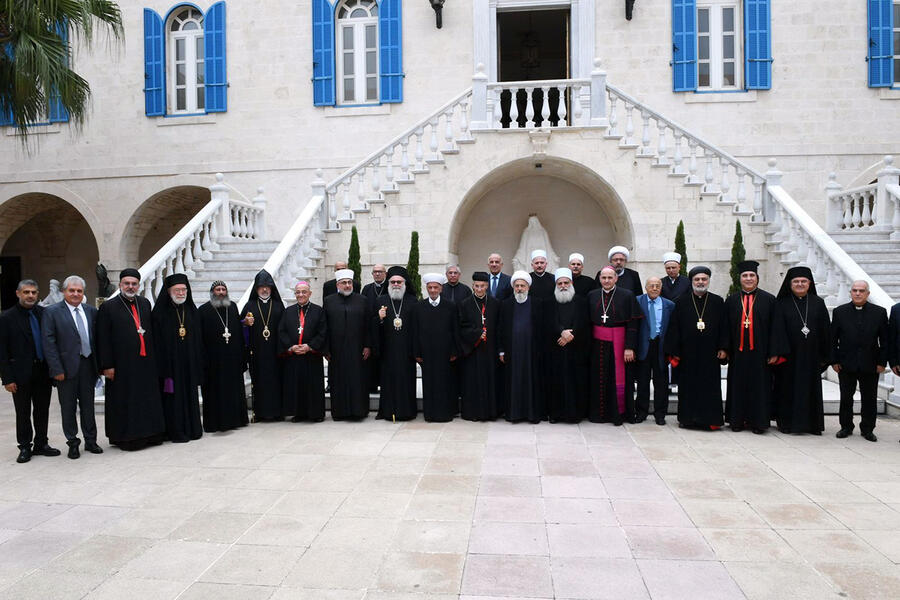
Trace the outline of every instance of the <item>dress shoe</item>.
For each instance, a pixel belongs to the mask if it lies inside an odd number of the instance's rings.
[[[34,449],[32,454],[46,456],[50,457],[57,456],[61,454],[60,450],[52,447],[47,444],[46,443],[43,447]]]
[[[656,418],[655,420],[657,425],[661,426],[665,426],[666,425],[666,421],[664,417],[662,418]]]
[[[752,433],[757,435],[761,435],[765,433],[765,430],[760,428],[753,428],[752,431]]]
[[[846,438],[851,435],[852,435],[853,430],[851,429],[840,429],[835,435],[836,438],[842,439]]]
[[[67,455],[69,459],[77,459],[80,457],[80,453],[79,449],[77,445],[72,445],[74,446],[70,446]]]
[[[647,416],[648,415],[637,415],[634,420],[635,425],[636,424],[638,423],[642,423],[646,420]]]
[[[94,443],[90,444],[85,444],[85,451],[89,452],[93,454],[102,454],[103,450],[98,444]]]
[[[18,463],[25,463],[30,461],[32,453],[30,448],[21,448],[16,461]]]
[[[873,442],[877,442],[877,437],[873,432],[862,433],[862,437],[868,441]]]
[[[731,426],[731,430],[734,432],[739,432],[743,431],[744,427],[742,426]]]

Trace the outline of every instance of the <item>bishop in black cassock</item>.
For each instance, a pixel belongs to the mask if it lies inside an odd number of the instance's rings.
[[[246,395],[243,375],[246,365],[246,353],[237,306],[228,299],[227,285],[222,281],[214,281],[211,286],[209,301],[201,306],[199,310],[206,360],[202,389],[203,399],[203,427],[206,432],[225,431],[247,425],[248,421]]]
[[[203,431],[201,421],[198,387],[202,384],[204,359],[200,327],[197,308],[193,301],[189,282],[185,274],[180,273],[167,276],[152,312],[153,329],[155,333],[157,364],[168,439],[174,442],[185,442],[201,438]]]
[[[719,429],[723,424],[721,381],[721,366],[726,360],[726,352],[720,348],[724,315],[724,300],[719,296],[708,291],[710,271],[705,265],[692,268],[689,276],[693,290],[676,301],[665,339],[665,352],[680,369],[680,379],[678,393],[678,419],[680,427],[690,428]]]
[[[374,319],[377,353],[381,360],[381,377],[379,409],[376,418],[391,420],[413,420],[417,415],[416,392],[416,365],[413,354],[413,314],[417,299],[411,292],[407,270],[403,267],[393,266],[387,272],[389,288],[387,296],[380,299]]]
[[[368,415],[369,406],[366,360],[370,357],[372,345],[372,308],[368,300],[360,294],[353,292],[353,270],[345,269],[336,273],[338,293],[325,298],[323,305],[327,322],[329,374],[331,412],[333,420],[362,419]]]
[[[105,399],[105,429],[110,442],[124,450],[134,450],[161,443],[165,438],[166,427],[157,374],[150,302],[137,295],[141,275],[136,269],[128,268],[120,273],[120,294],[103,303],[100,307],[97,319],[97,336],[98,366],[106,378]]]
[[[488,272],[474,272],[473,277],[473,295],[458,304],[461,386],[461,396],[460,413],[462,418],[471,421],[486,421],[495,420],[500,414],[499,404],[497,396],[497,347],[499,302],[488,293],[489,277]]]
[[[240,315],[242,321],[247,329],[249,353],[249,369],[251,378],[253,410],[256,419],[263,421],[282,421],[284,416],[282,409],[282,372],[283,364],[278,352],[278,326],[284,310],[284,305],[274,279],[265,269],[257,273],[250,296]]]
[[[506,420],[513,422],[529,421],[536,424],[546,417],[546,408],[543,385],[545,374],[543,370],[543,302],[538,296],[528,296],[531,277],[523,271],[518,271],[511,276],[514,295],[501,302],[499,327],[500,338],[497,350],[501,360],[504,364],[505,386],[504,402]]]
[[[808,433],[819,435],[824,431],[824,412],[821,374],[828,368],[830,351],[830,320],[824,300],[817,295],[813,274],[808,267],[798,266],[788,270],[778,295],[779,315],[788,346],[784,363],[774,367],[775,391],[775,416],[778,428],[783,433]]]
[[[307,282],[302,281],[296,284],[294,292],[297,303],[285,309],[278,327],[278,353],[284,357],[282,395],[283,401],[282,414],[292,416],[292,422],[306,421],[322,422],[325,415],[325,396],[323,356],[327,348],[327,324],[324,309],[310,301],[311,289]]]
[[[459,412],[459,388],[454,368],[459,353],[458,346],[458,316],[456,304],[441,295],[444,276],[438,273],[430,273],[422,276],[428,296],[416,304],[413,311],[414,341],[413,353],[422,370],[423,402],[423,414],[426,421],[435,422],[450,422]]]
[[[571,423],[580,422],[587,414],[587,404],[590,393],[589,376],[591,330],[587,299],[577,294],[572,283],[572,271],[567,268],[559,268],[555,272],[556,288],[553,299],[545,304],[544,322],[546,333],[546,395],[549,419],[552,423],[560,421]]]
[[[373,311],[377,309],[381,297],[387,295],[388,287],[386,273],[386,267],[382,264],[375,264],[372,269],[373,281],[363,286],[361,294],[369,301]],[[374,354],[365,362],[368,370],[367,376],[370,392],[373,393],[377,392],[380,384],[380,358]]]
[[[459,281],[461,274],[458,265],[450,265],[446,270],[446,277],[440,293],[441,298],[452,302],[457,305],[466,298],[472,295],[472,290],[465,284]]]

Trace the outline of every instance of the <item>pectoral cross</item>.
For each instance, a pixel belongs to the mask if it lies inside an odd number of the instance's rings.
[[[298,333],[301,337],[302,336],[304,327],[302,325],[298,327]]]
[[[225,340],[226,344],[229,343],[229,342],[231,335],[227,327],[226,327],[222,336]]]
[[[744,327],[749,329],[750,325],[751,327],[751,322],[749,318],[749,316],[743,323]]]
[[[608,315],[604,314],[601,317],[601,322],[605,324],[609,318]]]
[[[147,331],[141,327],[137,329],[137,333],[140,335],[142,335]]]

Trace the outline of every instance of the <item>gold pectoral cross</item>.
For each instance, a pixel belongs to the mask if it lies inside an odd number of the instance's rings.
[[[751,327],[751,322],[749,318],[747,318],[743,323],[744,327],[749,329],[750,325]]]
[[[231,335],[227,327],[226,327],[222,336],[225,340],[226,344],[229,343],[229,342]]]

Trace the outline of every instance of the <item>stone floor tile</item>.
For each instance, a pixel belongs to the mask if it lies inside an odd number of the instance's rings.
[[[620,499],[610,501],[619,523],[623,525],[636,525],[670,527],[691,527],[692,523],[682,508],[680,504],[673,500],[662,501],[629,500]]]
[[[362,491],[356,491],[349,495],[336,512],[335,517],[401,518],[406,511],[409,503],[412,498],[412,494],[380,492],[376,493]]]
[[[368,456],[358,456],[334,454],[330,454],[322,459],[312,470],[312,472],[323,472],[332,473],[339,472],[366,473],[372,466],[375,463],[377,454]]]
[[[806,563],[749,562],[725,562],[725,567],[749,600],[837,600],[842,597],[826,577],[817,572]]]
[[[364,476],[358,485],[356,489],[361,491],[372,492],[413,493],[419,480],[419,475],[413,474],[398,474],[373,472]]]
[[[304,548],[296,547],[248,545],[234,545],[200,577],[200,581],[228,584],[243,584],[255,586],[279,586],[288,572],[292,569],[304,552]]]
[[[539,497],[542,494],[540,477],[532,476],[483,475],[481,475],[479,484],[478,495],[483,496]]]
[[[728,484],[725,480],[713,479],[705,479],[701,480],[667,480],[667,484],[674,494],[680,499],[723,500],[735,500],[739,499],[732,488]]]
[[[95,573],[85,573],[81,574],[65,572],[51,572],[41,569],[30,573],[10,586],[0,592],[3,598],[19,600],[79,600],[103,581],[106,576]]]
[[[843,481],[842,477],[832,469],[825,465],[813,459],[805,459],[807,460],[777,461],[766,461],[767,465],[780,476],[792,482],[803,481]]]
[[[366,593],[365,589],[352,590],[338,589],[303,589],[288,587],[281,587],[276,590],[269,600],[363,600]]]
[[[721,562],[709,561],[671,560],[637,560],[638,566],[653,600],[683,600],[691,598],[701,598],[705,600],[744,600],[744,595]]]
[[[470,496],[459,494],[414,494],[411,499],[403,518],[409,520],[467,521],[471,522],[476,503],[475,495]]]
[[[329,517],[336,511],[349,495],[343,492],[316,492],[295,491],[285,494],[266,514],[271,514],[307,518],[316,516]]]
[[[553,586],[557,598],[589,598],[593,600],[635,600],[650,598],[634,559],[610,558],[554,557],[551,562]]]
[[[109,576],[115,573],[131,560],[144,552],[154,544],[153,540],[145,538],[131,538],[97,535],[86,540],[53,560],[45,566],[45,570],[57,573],[90,574]]]
[[[476,457],[480,460],[484,455],[486,446],[484,442],[459,441],[443,437],[436,445],[432,457]]]
[[[896,565],[876,565],[817,562],[813,564],[817,570],[825,575],[843,594],[857,600],[883,600],[897,597],[897,591],[900,587],[900,568]]]
[[[287,491],[292,489],[306,474],[305,472],[299,472],[268,470],[257,470],[251,472],[243,479],[234,484],[235,488],[262,490],[276,490]]]
[[[896,502],[900,495],[900,481],[885,481],[875,482],[870,481],[866,482],[858,482],[857,485],[865,491],[873,496],[878,500],[882,502]]]
[[[63,554],[90,537],[83,533],[31,531],[23,532],[0,545],[0,585],[11,582],[28,572],[43,567],[56,557]]]
[[[857,504],[876,503],[876,499],[854,483],[842,480],[823,480],[805,481],[792,480],[792,483],[811,500],[819,504],[824,503],[844,503]]]
[[[856,534],[894,563],[900,565],[900,535],[895,531],[879,529],[877,530],[857,530]]]
[[[417,458],[430,457],[433,453],[436,445],[436,441],[425,442],[407,441],[400,441],[395,438],[384,446],[380,454],[384,457],[413,457]]]
[[[470,456],[462,455],[458,456],[442,455],[433,455],[425,467],[425,473],[444,474],[469,475],[478,475],[482,474],[483,460],[481,456]]]
[[[182,581],[194,581],[227,550],[228,546],[224,544],[174,540],[160,540],[153,546],[127,563],[120,572],[124,576],[134,578],[154,579],[164,575],[167,580]]]
[[[487,596],[519,596],[533,598],[553,598],[553,589],[551,580],[550,563],[548,557],[469,554],[466,560],[461,589],[462,595]]]
[[[847,481],[856,482],[870,481],[871,482],[900,481],[900,474],[891,465],[883,464],[875,464],[860,461],[856,463],[846,463],[828,464],[828,468]]]
[[[204,512],[260,514],[267,512],[273,506],[285,495],[285,491],[260,490],[233,488],[221,488],[217,496],[204,508]]]
[[[900,530],[900,510],[896,510],[889,505],[881,503],[853,504],[833,503],[823,503],[819,505],[850,529],[879,529],[896,531]]]
[[[295,491],[307,493],[344,493],[353,491],[365,475],[364,471],[355,472],[351,471],[315,471],[304,474],[302,478],[295,482],[291,489]]]
[[[604,480],[598,477],[546,476],[541,478],[543,497],[579,498],[607,498],[607,491],[604,484]]]
[[[38,525],[35,529],[43,531],[94,533],[107,525],[115,522],[126,516],[132,509],[121,507],[97,506],[80,505],[72,508]]]
[[[782,479],[730,479],[726,481],[737,497],[752,503],[798,503],[807,502],[808,498],[798,489],[790,483]]]
[[[845,529],[844,525],[821,508],[814,504],[808,502],[804,503],[788,503],[782,504],[752,503],[754,510],[762,516],[773,528],[780,529]]]
[[[488,449],[487,455],[482,463],[481,474],[508,475],[535,476],[540,475],[540,470],[537,459],[531,458],[509,458],[494,456],[490,455],[490,450]]]
[[[430,456],[390,456],[380,455],[376,459],[371,468],[373,473],[384,473],[396,475],[419,475],[424,472],[430,460]]]
[[[423,474],[420,479],[415,491],[416,494],[457,494],[474,495],[478,493],[479,485],[479,477],[474,475],[454,475],[432,474]]]
[[[276,588],[264,586],[208,582],[196,582],[186,589],[179,598],[179,600],[269,600]]]
[[[564,498],[544,498],[545,512],[545,522],[550,523],[589,523],[608,526],[619,525],[609,500],[604,499]]]
[[[376,587],[383,590],[406,591],[410,592],[421,591],[432,593],[459,593],[465,558],[464,554],[417,553],[404,552],[387,552],[378,574]]]
[[[698,527],[742,529],[751,528],[767,528],[770,526],[753,509],[747,502],[740,500],[688,500],[682,499],[681,504],[692,522]]]
[[[592,457],[588,449],[583,442],[575,443],[538,443],[536,448],[538,458],[543,459],[551,459],[573,461],[592,462]]]
[[[820,562],[866,563],[870,564],[887,563],[887,559],[865,539],[861,536],[861,532],[855,532],[843,530],[818,531],[814,530],[779,530],[778,533],[802,556],[811,563]]]
[[[624,530],[633,554],[635,558],[654,559],[712,560],[714,555],[708,544],[699,531],[692,528],[655,527],[625,526]]]
[[[310,518],[277,515],[264,515],[257,521],[238,539],[237,543],[246,544],[305,547],[310,545],[322,529],[327,521],[327,517],[308,517]]]
[[[544,523],[544,507],[542,498],[478,497],[476,501],[474,517],[475,521],[494,521]]]
[[[107,579],[85,596],[83,600],[121,600],[126,597],[130,600],[175,600],[190,584],[185,582],[151,579],[131,578],[117,575]]]
[[[504,459],[521,458],[538,458],[537,447],[534,443],[520,443],[516,444],[502,443],[489,443],[484,450],[484,457],[493,459],[506,458]]]
[[[675,443],[659,444],[655,443],[639,444],[641,450],[646,458],[653,461],[697,461],[702,459],[701,455],[691,448],[682,444]]]
[[[591,462],[554,459],[538,459],[540,474],[545,477],[550,476],[597,477],[598,473],[597,469]]]
[[[368,590],[362,600],[458,600],[459,596],[456,594],[451,594],[408,592],[377,590]]]
[[[353,548],[360,550],[382,551],[388,548],[400,523],[398,519],[341,518],[335,517],[328,521],[314,541],[311,547],[318,548]]]
[[[558,557],[613,558],[631,558],[632,554],[624,533],[620,527],[601,526],[590,524],[547,524],[546,528],[551,558],[554,560]]]
[[[720,529],[702,528],[701,532],[713,550],[717,559],[721,561],[740,561],[753,562],[776,561],[792,562],[801,560],[801,556],[776,532],[770,529]]]
[[[472,525],[467,552],[477,554],[518,555],[535,555],[546,556],[549,552],[547,531],[543,523],[515,523],[484,521],[477,521]]]
[[[683,480],[692,481],[717,480],[720,474],[709,463],[702,461],[651,461],[652,466],[659,476],[668,482],[679,481]]]
[[[658,479],[659,475],[651,462],[646,460],[621,461],[613,459],[595,459],[594,464],[601,477],[606,478],[641,478]]]
[[[0,514],[0,528],[9,529],[28,530],[64,513],[72,508],[72,504],[51,504],[35,502],[11,502]]]
[[[283,581],[282,586],[301,588],[328,589],[364,589],[373,585],[384,555],[383,551],[359,550],[349,548],[309,548]]]
[[[233,543],[239,538],[259,519],[259,515],[232,513],[199,512],[192,516],[170,534],[169,538],[175,540],[228,543]]]
[[[393,550],[407,552],[425,552],[455,554],[466,554],[469,542],[471,523],[466,521],[401,521],[396,531],[390,547]]]
[[[658,479],[603,478],[603,484],[611,499],[626,499],[660,501],[672,500],[672,493],[664,482]]]

